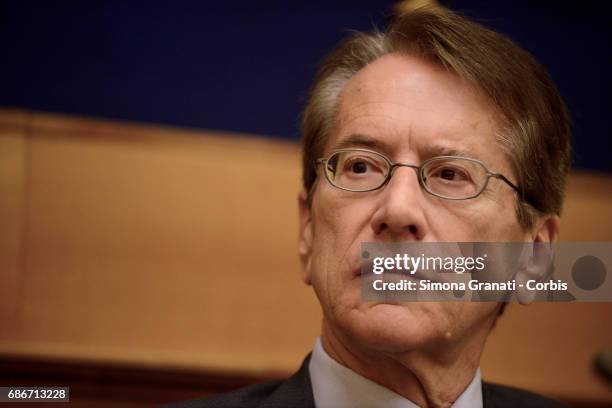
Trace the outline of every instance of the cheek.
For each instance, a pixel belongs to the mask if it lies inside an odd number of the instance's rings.
[[[335,250],[346,250],[356,243],[360,243],[360,238],[364,237],[368,230],[373,209],[372,203],[354,193],[345,192],[338,190],[321,189],[319,199],[313,205],[313,221],[315,241],[319,240],[324,243],[325,247]]]
[[[333,292],[341,289],[343,281],[352,278],[353,269],[359,265],[359,259],[361,252],[361,241],[368,241],[370,226],[371,205],[368,205],[367,200],[360,200],[349,194],[338,194],[334,191],[327,191],[323,188],[316,193],[320,194],[313,202],[313,239],[312,262],[313,285],[317,291]]]
[[[513,242],[522,241],[524,235],[517,218],[513,198],[502,201],[489,196],[482,196],[472,201],[443,201],[429,212],[428,219],[434,240],[456,242],[490,242],[494,241],[505,242]]]
[[[523,241],[524,236],[524,232],[519,222],[516,207],[516,201],[513,194],[509,193],[504,195],[500,194],[491,199],[486,200],[487,208],[486,219],[484,216],[481,224],[486,224],[480,226],[484,231],[489,241],[510,242],[518,242]]]

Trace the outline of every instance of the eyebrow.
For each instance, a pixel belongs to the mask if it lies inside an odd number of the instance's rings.
[[[332,148],[332,150],[335,150],[356,147],[363,147],[368,148],[374,150],[381,151],[385,153],[389,153],[389,146],[385,143],[379,140],[367,135],[361,134],[352,134],[338,141]]]
[[[429,146],[423,149],[422,154],[422,159],[425,160],[433,157],[442,156],[457,156],[473,158],[479,158],[472,151],[462,148],[453,147],[441,145],[432,145],[434,146]]]
[[[366,148],[391,156],[392,154],[392,148],[385,142],[367,135],[361,134],[352,134],[341,139],[332,147],[332,151],[345,148],[360,147]],[[433,157],[444,156],[458,156],[479,159],[479,157],[471,151],[467,149],[436,144],[424,147],[419,153],[421,160],[426,160]]]

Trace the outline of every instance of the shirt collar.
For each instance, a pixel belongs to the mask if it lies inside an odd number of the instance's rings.
[[[332,359],[323,348],[320,338],[317,337],[309,364],[309,370],[316,407],[353,408],[378,407],[382,406],[392,408],[419,408],[416,404],[402,396],[360,375]],[[478,368],[472,381],[451,407],[456,408],[483,408],[481,376],[480,370]]]

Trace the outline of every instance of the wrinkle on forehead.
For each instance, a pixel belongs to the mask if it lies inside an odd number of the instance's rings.
[[[468,156],[481,159],[487,163],[507,162],[501,167],[497,166],[496,171],[511,170],[506,153],[497,144],[496,137],[499,127],[498,112],[488,98],[467,81],[435,65],[414,56],[394,53],[380,58],[363,69],[350,79],[341,93],[337,119],[325,149],[328,153],[339,141],[353,133],[361,133],[374,138],[382,137],[400,150],[410,150],[425,157],[439,148],[432,148],[432,144],[441,145],[444,149],[469,152]]]

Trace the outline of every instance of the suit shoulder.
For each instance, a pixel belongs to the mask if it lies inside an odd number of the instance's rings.
[[[254,385],[236,390],[232,392],[205,399],[194,400],[176,404],[167,405],[163,408],[231,408],[235,407],[256,408],[284,408],[288,407],[297,408],[315,408],[314,400],[308,366],[310,358],[310,353],[304,360],[299,370],[292,376],[285,380],[274,381]]]
[[[162,408],[208,408],[257,407],[271,395],[282,383],[282,381],[272,381],[241,388],[231,392],[206,398],[165,405]]]
[[[568,408],[568,406],[558,401],[521,389],[489,383],[483,383],[483,398],[485,407],[498,408],[524,407],[529,408]]]

